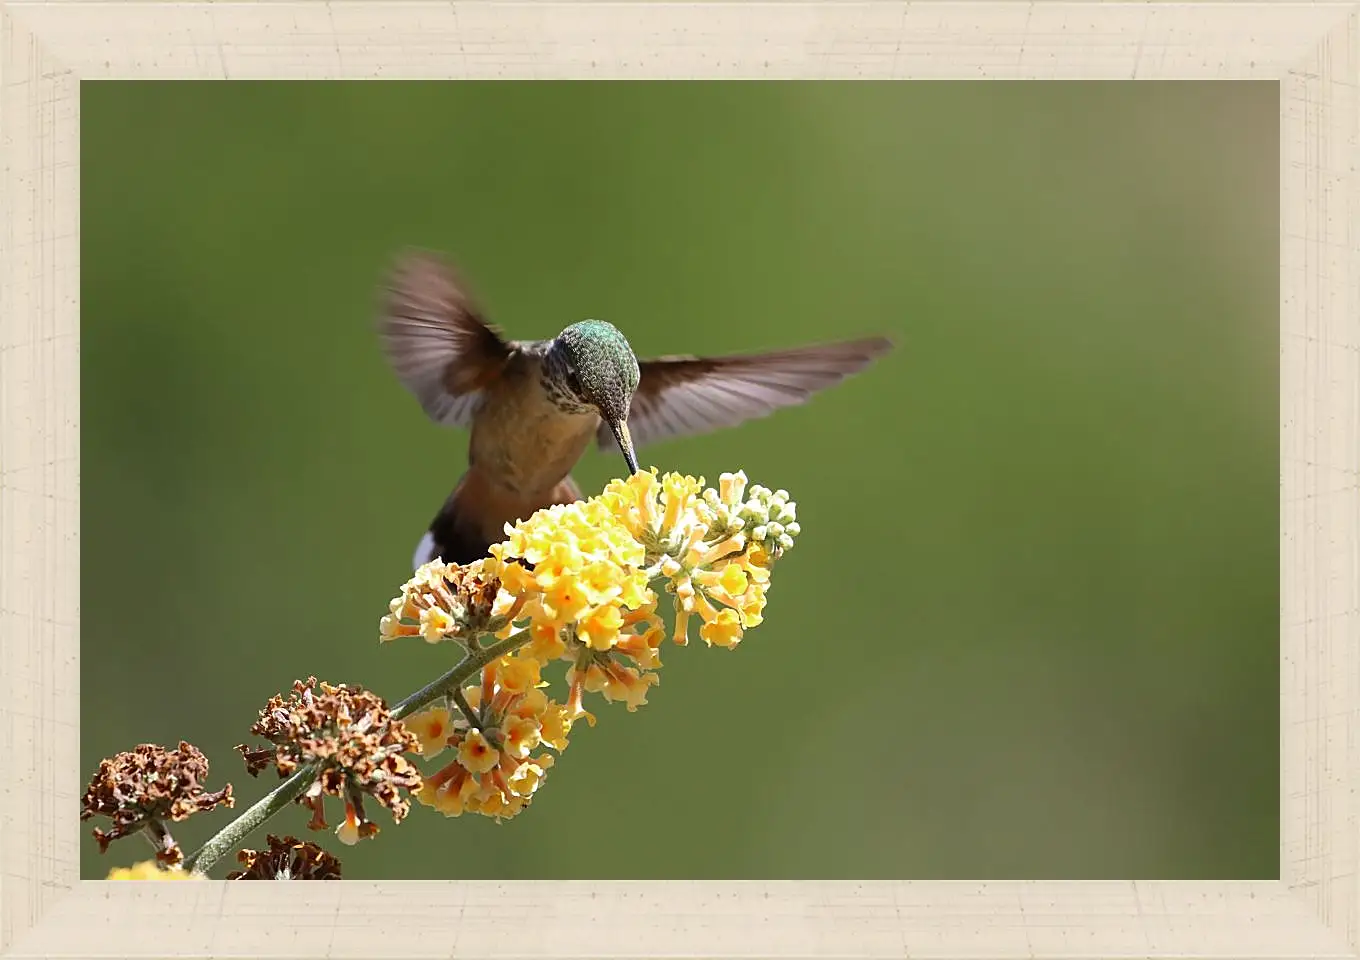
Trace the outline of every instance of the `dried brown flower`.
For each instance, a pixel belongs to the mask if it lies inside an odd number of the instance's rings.
[[[291,835],[281,838],[269,834],[267,841],[269,849],[265,851],[242,849],[236,857],[244,869],[228,874],[227,880],[341,880],[341,865],[338,859],[314,843],[300,841]]]
[[[331,685],[311,677],[294,682],[292,695],[271,697],[250,732],[273,743],[273,748],[255,749],[238,744],[249,772],[253,777],[272,761],[281,778],[290,775],[302,765],[315,762],[320,766],[315,780],[298,801],[313,810],[309,829],[325,829],[323,795],[339,796],[345,800],[346,818],[337,833],[342,842],[351,843],[378,832],[378,827],[364,818],[361,796],[366,793],[391,812],[394,821],[399,823],[409,811],[410,803],[400,790],[417,791],[422,783],[418,769],[402,754],[419,752],[419,739],[392,716],[383,699],[359,686]]]
[[[435,560],[422,566],[402,588],[401,595],[390,602],[389,614],[380,620],[380,641],[389,641],[398,637],[421,635],[430,644],[452,639],[470,646],[484,633],[493,632],[507,621],[503,612],[495,609],[501,586],[500,579],[485,572],[482,560],[463,566]]]
[[[195,813],[212,809],[219,804],[234,807],[231,784],[216,792],[206,791],[203,785],[209,771],[208,761],[201,750],[182,740],[174,752],[154,744],[145,744],[102,761],[82,800],[81,820],[104,815],[114,824],[108,833],[97,828],[92,832],[103,853],[112,841],[145,829],[155,844],[157,861],[171,865],[178,864],[183,858],[182,852],[163,824],[165,820],[180,822]]]

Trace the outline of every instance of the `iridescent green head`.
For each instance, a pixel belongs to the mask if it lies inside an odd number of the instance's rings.
[[[630,403],[641,377],[637,360],[625,336],[609,322],[587,319],[567,327],[553,342],[547,354],[547,369],[554,385],[575,402],[595,409],[614,434],[631,472],[637,473],[638,467],[627,425]]]

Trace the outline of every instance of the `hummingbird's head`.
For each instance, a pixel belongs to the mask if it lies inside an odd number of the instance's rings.
[[[630,403],[639,382],[640,372],[636,358],[625,336],[609,322],[587,319],[569,326],[553,341],[547,356],[547,368],[556,386],[577,402],[594,408],[611,429],[633,474],[639,470],[627,425]]]

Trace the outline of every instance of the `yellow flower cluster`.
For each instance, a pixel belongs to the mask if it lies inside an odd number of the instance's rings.
[[[532,638],[522,653],[544,664],[561,659],[570,661],[568,706],[572,718],[595,719],[581,706],[584,692],[600,692],[610,701],[623,701],[631,711],[646,702],[646,691],[659,680],[651,670],[661,664],[657,650],[664,631],[655,613],[656,597],[650,587],[646,549],[608,498],[601,497],[539,511],[510,531],[509,540],[492,547],[485,571],[501,580],[502,589],[518,598],[512,605],[515,621],[525,621]],[[506,636],[515,626],[506,626],[501,633]]]
[[[660,551],[659,573],[668,580],[667,590],[675,594],[676,622],[674,640],[683,646],[687,641],[689,616],[698,612],[703,622],[699,634],[706,644],[732,648],[741,640],[745,629],[761,623],[773,554],[764,543],[765,536],[757,538],[745,531],[746,521],[742,515],[746,478],[743,473],[721,475],[719,491],[703,490],[703,480],[669,474],[659,481],[649,472],[607,485],[602,498],[640,541],[657,544]],[[765,488],[756,487],[752,494],[760,494]]]
[[[559,751],[565,749],[571,723],[566,708],[548,698],[539,677],[539,663],[532,658],[517,655],[500,658],[483,669],[481,685],[465,688],[452,706],[439,705],[407,718],[406,727],[420,739],[423,755],[431,758],[450,748],[456,752],[453,761],[434,774],[425,777],[422,789],[416,795],[418,801],[452,817],[469,811],[503,819],[516,816],[531,799],[555,759],[551,753],[532,754],[535,749],[545,745]]]
[[[534,794],[553,756],[528,757],[541,741],[561,751],[573,720],[596,721],[583,705],[585,693],[598,693],[632,711],[645,703],[648,690],[659,682],[660,648],[665,632],[652,582],[659,580],[674,597],[676,644],[687,643],[689,619],[700,618],[699,636],[710,646],[733,647],[762,620],[771,566],[799,532],[787,493],[748,485],[744,474],[723,474],[718,489],[705,488],[703,479],[652,470],[611,482],[598,497],[542,510],[507,530],[508,540],[492,547],[488,558],[462,567],[435,561],[417,571],[380,625],[380,639],[419,635],[432,642],[455,638],[478,650],[470,634],[490,634],[503,641],[527,633],[516,654],[487,666],[481,686],[464,691],[465,703],[438,707],[407,719],[406,725],[420,737],[428,755],[455,746],[458,760],[426,780],[418,799],[452,816],[468,810],[502,818],[516,814]],[[569,693],[564,707],[541,693],[540,669],[558,660],[567,661]]]
[[[203,875],[177,868],[164,869],[153,860],[140,862],[130,867],[113,868],[107,876],[107,880],[145,880],[162,881],[199,880],[206,879]]]

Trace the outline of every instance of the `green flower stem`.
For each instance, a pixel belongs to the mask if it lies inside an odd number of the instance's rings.
[[[458,665],[418,691],[399,702],[392,710],[393,718],[404,719],[461,686],[490,662],[512,652],[529,642],[531,638],[529,631],[525,630],[516,635],[481,648],[461,661]]]
[[[479,731],[483,730],[482,722],[477,712],[472,708],[461,687],[452,690],[452,698],[464,716],[471,727]]]
[[[169,831],[161,821],[154,819],[149,820],[140,832],[158,855],[173,847],[174,841]]]
[[[206,842],[200,849],[186,859],[183,865],[184,869],[205,873],[222,857],[244,840],[246,836],[271,817],[285,808],[303,794],[313,781],[316,769],[314,764],[305,764]]]
[[[230,851],[242,843],[249,834],[292,803],[310,787],[317,771],[315,764],[306,764],[227,825],[184,861],[184,869],[205,873]],[[398,703],[391,711],[394,719],[402,719],[420,710],[434,701],[458,689],[488,663],[517,649],[530,641],[529,631],[525,630],[516,635],[477,649],[440,677]]]

